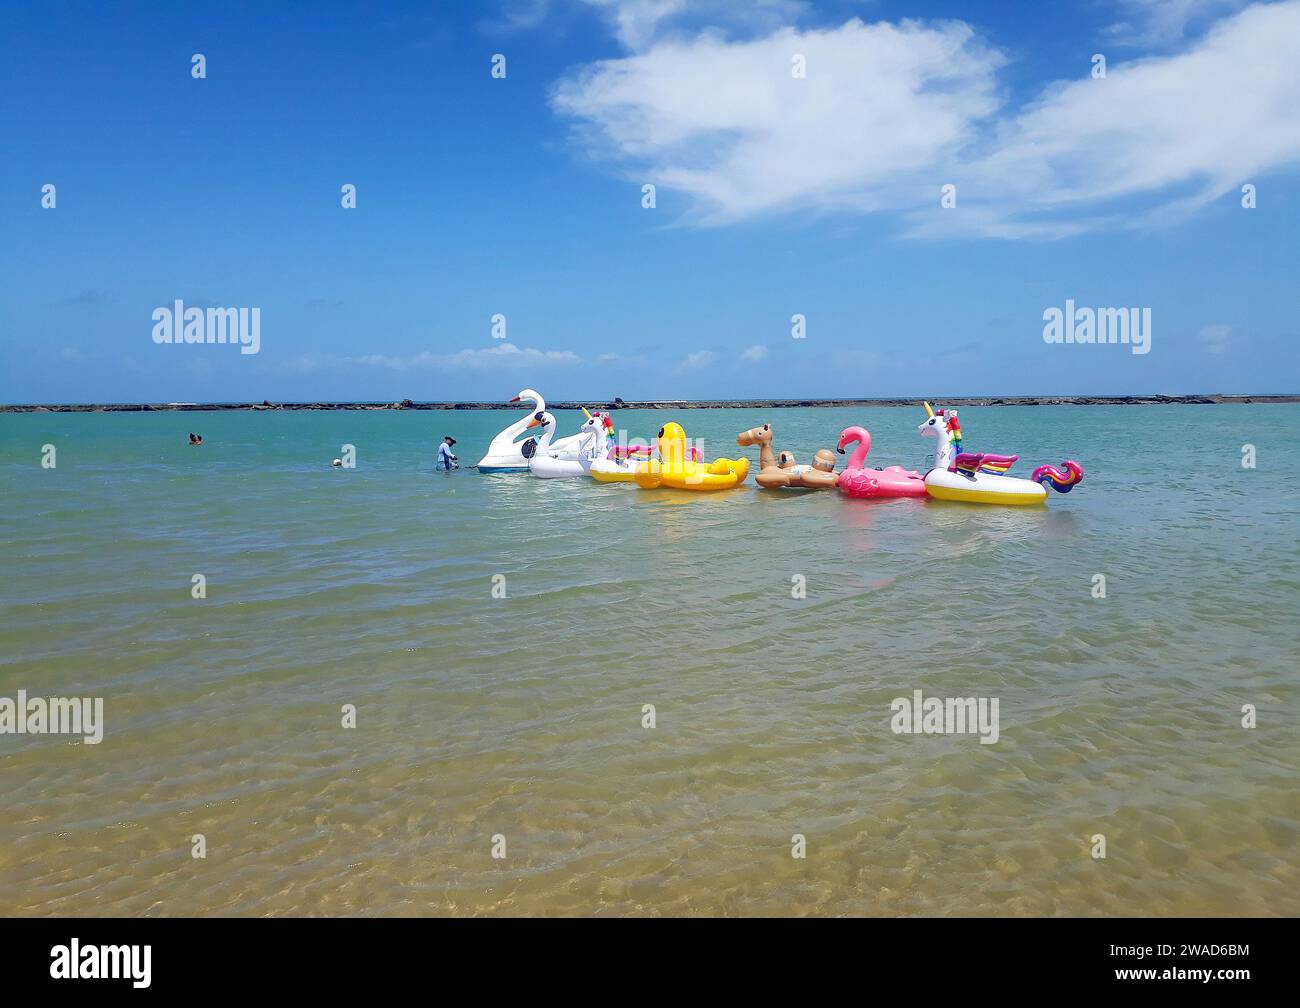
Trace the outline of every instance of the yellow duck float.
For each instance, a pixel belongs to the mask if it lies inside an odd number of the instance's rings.
[[[657,439],[658,458],[637,464],[634,478],[638,486],[648,489],[663,487],[697,491],[725,490],[737,486],[746,479],[749,467],[749,458],[735,459],[719,458],[708,464],[687,459],[686,433],[678,423],[670,422],[659,431]]]

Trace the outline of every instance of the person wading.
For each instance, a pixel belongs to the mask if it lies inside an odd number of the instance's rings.
[[[458,457],[453,453],[452,448],[456,442],[451,436],[445,436],[443,443],[439,447],[439,464],[448,472],[454,468],[458,468]]]

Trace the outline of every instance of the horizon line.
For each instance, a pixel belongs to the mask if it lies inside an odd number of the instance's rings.
[[[1101,405],[1294,403],[1300,401],[1300,393],[1192,393],[1188,394],[1138,393],[1107,395],[974,395],[919,397],[874,397],[856,398],[830,397],[625,400],[618,396],[611,400],[558,400],[547,405],[557,409],[603,408],[608,409],[706,408],[832,408],[858,406],[919,406],[928,401],[962,406],[1025,405]],[[518,409],[520,404],[497,400],[437,400],[417,401],[405,399],[396,401],[376,400],[314,400],[271,402],[230,401],[216,402],[137,402],[0,404],[0,412],[188,412],[251,410],[469,410]]]

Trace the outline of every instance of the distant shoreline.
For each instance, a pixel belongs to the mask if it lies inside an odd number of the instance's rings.
[[[501,402],[416,402],[405,400],[398,402],[192,403],[53,404],[0,405],[0,413],[171,412],[270,411],[286,410],[517,410],[520,404]],[[937,397],[933,402],[951,406],[1173,405],[1300,403],[1300,394],[1278,395],[1239,395],[1203,394],[1198,395],[1048,396],[981,396]],[[612,401],[554,402],[547,404],[556,409],[687,409],[744,408],[753,409],[864,407],[920,407],[923,400],[911,398],[878,398],[874,399],[800,399]]]

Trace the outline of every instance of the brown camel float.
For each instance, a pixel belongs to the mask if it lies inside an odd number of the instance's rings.
[[[755,477],[756,484],[765,488],[788,488],[821,489],[837,487],[839,476],[834,471],[836,460],[834,453],[826,449],[819,450],[816,454],[812,465],[798,465],[792,452],[782,451],[777,456],[772,447],[773,434],[769,423],[740,433],[737,437],[738,445],[748,447],[756,444],[760,446],[760,470]]]

